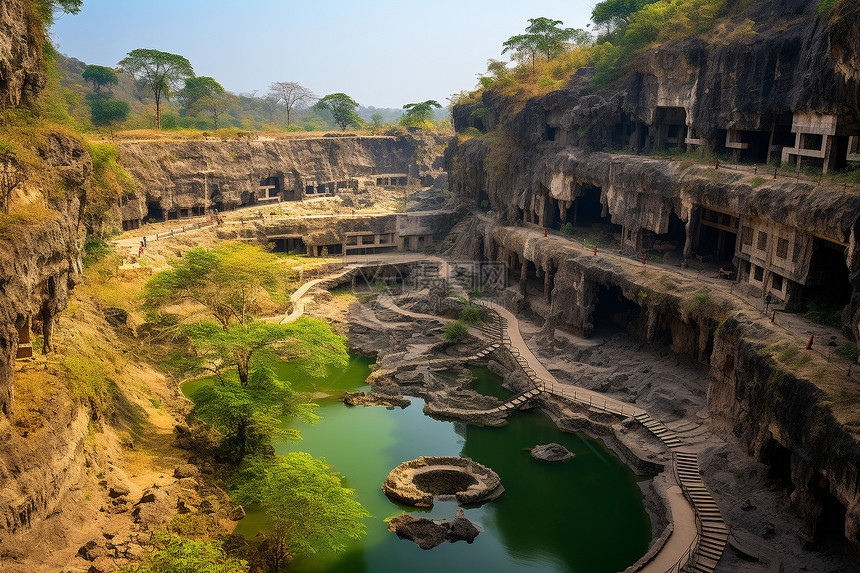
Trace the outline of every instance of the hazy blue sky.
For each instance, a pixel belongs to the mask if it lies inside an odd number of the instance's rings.
[[[581,28],[587,24],[593,3],[573,0],[456,0],[414,1],[276,0],[85,0],[80,15],[59,15],[51,33],[59,51],[88,63],[113,66],[132,49],[145,47],[180,54],[189,59],[198,75],[212,76],[233,93],[265,92],[272,81],[298,81],[319,95],[345,91],[364,106],[397,107],[410,102],[436,99],[445,106],[448,95],[476,86],[476,74],[485,71],[487,58],[501,59],[501,42],[524,30],[528,18],[545,17],[563,20],[565,26]]]

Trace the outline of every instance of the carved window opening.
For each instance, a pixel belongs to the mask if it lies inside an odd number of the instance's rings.
[[[754,280],[758,282],[762,282],[763,280],[763,271],[764,271],[763,267],[762,267],[755,265],[754,268],[754,277],[753,275]]]
[[[788,254],[788,250],[789,242],[788,240],[780,237],[778,239],[776,251],[776,256],[783,259],[787,258]]]
[[[742,229],[742,244],[745,246],[752,246],[752,237],[753,235],[751,227],[744,226]]]
[[[774,274],[772,280],[772,290],[782,291],[784,287],[784,281],[782,276]]]
[[[767,250],[767,245],[768,237],[767,233],[763,231],[758,231],[757,249],[762,251]]]
[[[802,249],[802,245],[799,242],[795,242],[794,245],[792,257],[792,261],[796,263],[800,261]]]

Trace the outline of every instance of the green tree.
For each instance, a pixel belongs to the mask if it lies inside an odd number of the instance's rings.
[[[87,97],[87,103],[90,108],[92,124],[99,127],[111,126],[125,121],[130,111],[130,106],[126,101],[111,98],[99,97]]]
[[[300,438],[299,430],[292,429],[282,429],[281,424],[282,419],[293,419],[297,417],[308,423],[315,423],[318,419],[314,412],[316,405],[309,402],[308,395],[293,392],[289,382],[277,379],[268,367],[257,367],[244,385],[237,378],[228,376],[196,390],[191,397],[194,403],[190,416],[209,425],[221,434],[219,449],[224,458],[235,463],[241,462],[247,454],[259,452],[262,447],[269,444],[275,435],[282,435],[292,439]]]
[[[183,333],[189,338],[200,353],[201,360],[220,377],[225,369],[236,367],[240,384],[247,385],[253,359],[261,354],[267,359],[276,358],[296,361],[305,374],[316,377],[324,376],[330,367],[346,367],[347,355],[344,339],[333,332],[326,322],[316,319],[302,317],[292,323],[282,324],[253,321],[246,324],[234,324],[225,330],[213,321],[202,321],[183,328]]]
[[[233,558],[228,558],[217,542],[211,541],[195,541],[182,538],[176,535],[163,532],[157,532],[152,535],[151,541],[156,548],[146,556],[142,565],[129,565],[118,569],[122,573],[246,573],[249,568],[246,562]]]
[[[329,94],[320,99],[313,107],[318,110],[327,111],[331,114],[335,122],[343,131],[350,125],[357,126],[361,125],[361,120],[356,111],[359,104],[346,94],[342,93]]]
[[[287,125],[291,125],[291,116],[293,111],[297,108],[308,104],[316,98],[312,91],[296,82],[275,82],[270,85],[269,94],[274,101],[283,105],[286,111],[287,117]]]
[[[93,92],[100,93],[102,88],[118,84],[118,76],[115,70],[106,66],[92,65],[88,65],[82,73],[83,80],[93,83]]]
[[[205,76],[193,77],[185,79],[185,85],[178,93],[178,97],[188,116],[195,117],[204,109],[212,115],[215,129],[218,129],[218,119],[226,110],[230,102],[225,89],[213,78]]]
[[[263,298],[282,296],[279,289],[286,277],[286,273],[278,258],[260,247],[240,242],[221,243],[214,251],[198,248],[190,250],[183,257],[170,262],[172,268],[156,275],[148,283],[144,293],[147,304],[151,309],[185,300],[195,302],[206,308],[226,331],[232,323],[247,324],[260,310]]]
[[[46,25],[50,25],[53,21],[55,11],[61,11],[70,14],[76,14],[80,12],[83,4],[83,0],[34,0],[33,4],[40,18]]]
[[[535,55],[542,54],[549,60],[556,54],[562,51],[567,43],[574,39],[577,43],[584,43],[588,41],[589,36],[587,32],[571,28],[560,28],[562,21],[541,17],[528,19],[529,24],[526,29],[526,33],[514,36],[503,42],[502,54],[512,50],[520,60],[530,59],[534,70]]]
[[[433,119],[435,116],[433,108],[442,108],[441,104],[434,100],[429,100],[419,103],[409,103],[404,105],[403,109],[407,111],[401,121],[402,125],[420,125]]]
[[[169,97],[170,93],[178,88],[179,82],[186,78],[194,77],[194,71],[189,61],[183,56],[151,49],[135,49],[128,53],[127,57],[118,63],[122,70],[131,74],[138,80],[150,88],[155,98],[156,110],[156,128],[161,129],[161,101]]]
[[[343,486],[341,479],[323,459],[315,459],[308,453],[294,452],[282,457],[252,460],[242,473],[242,480],[236,499],[247,504],[258,504],[264,508],[268,527],[264,541],[264,554],[270,571],[277,572],[295,556],[315,554],[319,551],[343,551],[346,539],[360,539],[367,531],[362,519],[370,515],[355,498],[354,491]]]
[[[598,28],[602,28],[609,32],[624,27],[627,23],[632,14],[640,10],[647,5],[655,2],[658,0],[605,0],[595,5],[592,12],[592,20]]]
[[[384,123],[384,118],[382,114],[378,112],[372,114],[371,119],[372,125],[375,131],[381,129]]]

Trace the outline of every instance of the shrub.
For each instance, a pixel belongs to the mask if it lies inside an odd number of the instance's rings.
[[[88,267],[94,263],[102,259],[104,256],[112,251],[109,245],[100,237],[90,235],[85,238],[84,249],[85,253],[82,259],[84,265]]]
[[[765,180],[762,176],[756,176],[752,178],[751,183],[751,187],[755,189],[763,184]]]
[[[445,336],[446,339],[453,342],[463,342],[469,338],[468,326],[459,320],[449,323],[446,329]]]
[[[227,557],[221,547],[215,541],[195,541],[183,539],[176,535],[163,532],[153,533],[152,540],[157,549],[148,554],[142,566],[126,566],[119,570],[124,573],[244,573],[249,569],[245,561]]]
[[[469,290],[467,294],[468,294],[469,299],[473,299],[480,298],[484,295],[484,291],[482,287],[476,287],[474,288]]]
[[[483,324],[480,308],[476,305],[470,304],[459,313],[459,320],[467,324],[476,326]]]
[[[572,234],[573,228],[572,224],[571,222],[567,222],[566,224],[561,227],[561,231],[565,236],[569,236]]]
[[[856,362],[860,356],[860,352],[857,347],[855,343],[851,342],[845,342],[836,350],[837,354],[842,357],[849,361]]]

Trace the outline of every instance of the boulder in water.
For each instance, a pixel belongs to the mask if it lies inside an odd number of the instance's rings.
[[[574,457],[574,454],[569,451],[562,445],[555,443],[551,443],[543,445],[538,445],[531,449],[531,456],[539,460],[556,462],[560,461],[564,462]]]

